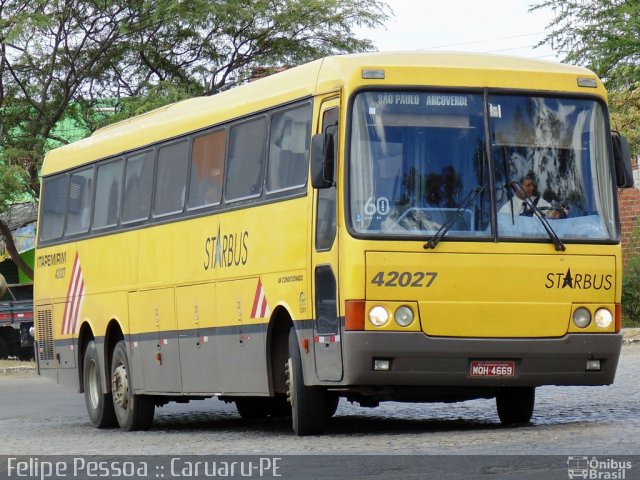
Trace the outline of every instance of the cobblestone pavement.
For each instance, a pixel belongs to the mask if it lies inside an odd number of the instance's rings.
[[[624,347],[614,385],[603,387],[542,387],[537,390],[536,408],[530,426],[515,428],[499,426],[494,400],[478,400],[455,404],[382,403],[377,409],[368,409],[342,401],[326,435],[317,437],[294,437],[288,421],[242,421],[234,407],[215,399],[195,401],[185,405],[173,404],[157,409],[154,425],[149,432],[127,432],[95,429],[88,423],[84,403],[84,397],[33,373],[0,376],[0,454],[42,455],[47,454],[178,454],[275,454],[499,454],[611,455],[640,454],[640,343],[628,342]]]

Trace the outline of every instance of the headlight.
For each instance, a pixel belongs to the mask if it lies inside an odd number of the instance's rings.
[[[573,316],[573,321],[576,326],[580,328],[586,328],[589,324],[591,320],[591,315],[589,311],[584,307],[580,307],[574,311]]]
[[[413,311],[407,306],[401,306],[395,310],[394,317],[395,321],[399,326],[406,327],[410,325],[413,321],[414,317]]]
[[[384,307],[380,306],[374,306],[369,312],[369,319],[371,323],[375,326],[380,327],[385,325],[389,319],[389,315],[387,311]]]
[[[608,328],[613,322],[613,317],[611,313],[608,309],[604,308],[600,308],[595,312],[594,319],[595,322],[598,327],[604,329]]]

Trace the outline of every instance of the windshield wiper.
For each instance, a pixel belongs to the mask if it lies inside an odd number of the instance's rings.
[[[556,251],[565,251],[566,247],[549,223],[545,215],[537,205],[528,197],[526,192],[519,182],[510,182],[508,185],[515,191],[518,197],[522,197],[527,205],[535,215],[539,219],[555,247]],[[512,206],[512,217],[513,215],[513,204]]]
[[[464,200],[460,204],[457,209],[423,247],[426,249],[434,249],[446,234],[453,226],[463,213],[475,200],[480,193],[484,190],[485,186],[477,186],[472,189]]]

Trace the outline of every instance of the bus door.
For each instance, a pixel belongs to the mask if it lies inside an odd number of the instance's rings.
[[[342,379],[343,371],[342,365],[341,328],[337,307],[338,245],[336,222],[337,213],[336,186],[329,188],[314,190],[314,232],[312,256],[312,277],[314,296],[314,350],[316,373],[321,381],[338,381]],[[333,134],[335,151],[337,152],[337,144],[339,109],[339,97],[323,101],[320,115],[321,123],[319,132]]]

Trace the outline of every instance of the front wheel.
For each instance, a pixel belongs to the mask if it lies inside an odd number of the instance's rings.
[[[113,404],[118,423],[122,429],[130,431],[139,430],[147,430],[153,422],[155,407],[153,399],[147,396],[134,394],[131,382],[131,370],[129,365],[125,342],[120,340],[116,345],[112,355],[111,375]]]
[[[324,388],[315,386],[308,386],[304,384],[301,355],[294,326],[289,332],[289,358],[285,367],[288,390],[287,394],[291,408],[293,431],[299,436],[319,434],[325,431],[329,417],[327,393]]]
[[[111,395],[103,392],[101,380],[101,368],[99,360],[98,351],[94,340],[88,343],[84,356],[83,365],[83,378],[85,402],[87,410],[91,423],[98,428],[108,428],[116,426],[117,422],[112,401]]]
[[[496,397],[496,404],[498,413],[501,423],[505,425],[518,424],[527,424],[531,419],[534,408],[535,400],[535,387],[512,387],[499,391]]]

